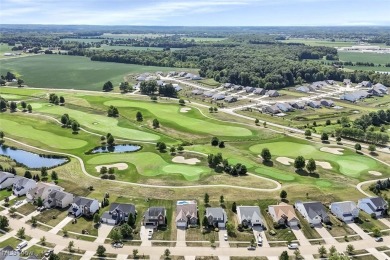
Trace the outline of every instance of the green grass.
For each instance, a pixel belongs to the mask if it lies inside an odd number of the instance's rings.
[[[372,53],[349,52],[338,52],[339,59],[342,61],[361,62],[367,62],[376,64],[384,64],[389,63],[390,59],[390,54]],[[373,68],[374,71],[377,68]]]
[[[34,245],[30,247],[26,250],[26,252],[24,253],[33,254],[38,257],[43,257],[44,254],[48,249],[45,248],[37,245]]]
[[[74,260],[78,260],[82,258],[82,256],[75,255],[68,253],[60,252],[57,254],[60,258],[61,259]]]
[[[34,206],[34,205],[30,203],[27,203],[17,208],[17,212],[21,213],[21,214],[26,216],[30,214],[31,213],[36,210],[36,206]]]
[[[12,191],[8,191],[7,189],[2,189],[4,190],[0,190],[0,201],[4,200],[5,198],[10,196],[12,195]]]
[[[363,71],[379,71],[390,72],[390,67],[386,67],[382,66],[383,67],[378,67],[360,66],[346,66],[344,67],[346,71],[356,71],[354,70]],[[390,56],[389,54],[386,55],[388,55]]]
[[[221,38],[205,37],[182,37],[183,40],[191,41],[194,40],[196,42],[214,42],[226,40],[228,38]]]
[[[334,42],[329,40],[311,39],[293,38],[291,38],[287,40],[283,40],[280,42],[289,43],[302,43],[311,46],[318,46],[337,47],[347,47],[355,45],[357,45],[357,43],[356,42],[348,41],[334,41]]]
[[[9,59],[2,62],[0,69],[0,74],[4,75],[9,71],[20,75],[28,86],[46,88],[56,88],[77,89],[94,90],[101,91],[104,83],[109,80],[116,86],[123,80],[125,75],[132,73],[138,73],[160,71],[170,71],[174,68],[133,65],[116,63],[92,61],[86,57],[59,55],[39,55],[18,59]]]
[[[3,247],[9,246],[13,247],[15,249],[17,245],[21,242],[21,240],[14,237],[11,237],[1,242],[0,243],[0,248],[5,248]]]
[[[48,225],[54,227],[62,221],[68,214],[68,213],[67,209],[59,209],[55,208],[53,209],[49,209],[42,212],[38,215],[37,214],[36,219],[40,222]],[[66,190],[66,191],[70,192],[67,190]],[[52,217],[54,216],[55,218]]]
[[[86,230],[88,231],[88,235],[95,236],[99,235],[98,234],[98,229],[97,229],[94,227],[95,223],[94,224],[93,219],[89,219],[84,217],[81,217],[77,219],[77,223],[73,224],[72,221],[67,224],[63,229],[64,230],[65,230],[77,233],[82,234],[82,230]]]

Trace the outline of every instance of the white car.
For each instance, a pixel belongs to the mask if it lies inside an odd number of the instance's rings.
[[[150,230],[148,232],[148,239],[151,240],[152,238],[153,232],[154,231]]]
[[[262,246],[262,242],[263,242],[261,235],[259,233],[258,237],[258,241],[257,242],[258,246]]]
[[[228,239],[228,235],[226,234],[224,234],[224,240],[227,241]]]

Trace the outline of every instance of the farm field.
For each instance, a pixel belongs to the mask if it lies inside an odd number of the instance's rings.
[[[76,89],[101,91],[104,83],[109,80],[116,86],[124,80],[124,76],[128,74],[135,73],[162,71],[171,71],[176,69],[165,67],[152,67],[138,65],[114,63],[100,62],[92,61],[86,57],[59,55],[39,55],[18,59],[9,59],[2,62],[0,69],[0,74],[4,76],[8,70],[22,77],[26,85],[31,87],[50,88],[55,88]],[[54,78],[47,75],[56,75]]]
[[[376,67],[362,66],[346,66],[345,65],[344,70],[349,71],[356,71],[354,70],[363,71],[375,71],[386,72],[390,72],[390,67],[386,67],[382,66],[381,67],[375,66]]]
[[[370,53],[347,52],[343,52],[339,51],[338,54],[339,58],[341,61],[362,62],[367,62],[377,64],[375,65],[381,64],[383,65],[390,62],[390,54]],[[375,66],[372,70],[376,70]]]
[[[282,40],[279,42],[288,43],[301,43],[312,46],[318,46],[337,47],[346,47],[355,45],[359,44],[357,42],[347,41],[333,41],[335,42],[328,40],[330,41],[315,39],[309,39],[295,38],[291,38],[287,40]]]

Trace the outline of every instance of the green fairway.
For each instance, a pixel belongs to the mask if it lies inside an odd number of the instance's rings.
[[[1,97],[8,101],[9,100],[18,100],[25,99],[25,97],[19,95],[9,94],[0,94],[0,98]]]
[[[271,168],[270,167],[266,168],[257,168],[256,167],[255,172],[277,180],[286,181],[291,181],[295,180],[295,178],[293,174],[288,174],[282,171],[275,168]]]
[[[36,109],[41,112],[52,114],[60,116],[66,113],[72,118],[76,119],[82,126],[103,133],[111,133],[114,137],[131,139],[135,140],[146,141],[156,141],[161,138],[157,135],[139,130],[121,127],[118,126],[118,119],[101,115],[91,114],[84,112],[67,108],[62,106],[50,106],[47,104],[41,104],[42,106]]]
[[[191,181],[198,180],[202,174],[210,172],[209,168],[202,166],[195,166],[180,164],[169,163],[164,160],[161,156],[155,153],[149,152],[136,152],[138,153],[116,154],[106,154],[95,156],[87,161],[87,165],[92,165],[93,167],[104,164],[119,163],[124,162],[129,164],[133,164],[136,168],[138,173],[145,176],[154,176],[170,174],[182,174],[184,178]]]
[[[376,53],[370,53],[350,52],[338,52],[339,58],[341,61],[362,62],[367,62],[377,64],[384,64],[389,63],[390,59],[390,54]],[[377,69],[374,67],[370,67],[373,71]]]
[[[70,138],[55,134],[51,132],[37,129],[32,126],[26,121],[18,120],[18,122],[11,120],[6,119],[2,116],[0,118],[0,122],[1,130],[12,134],[12,135],[33,140],[36,140],[50,147],[58,149],[73,149],[80,148],[88,144],[86,141]]]
[[[0,69],[0,74],[5,75],[8,70],[21,76],[27,85],[32,87],[51,88],[81,89],[90,90],[102,90],[103,84],[109,80],[116,86],[124,80],[124,76],[131,73],[137,73],[161,71],[170,71],[175,69],[164,67],[157,67],[105,62],[92,61],[86,57],[61,55],[39,55],[17,59],[10,59],[2,61]]]
[[[180,113],[180,106],[169,104],[162,104],[150,102],[144,102],[132,100],[113,100],[104,102],[104,105],[108,106],[112,105],[121,108],[127,107],[130,108],[134,108],[133,112],[140,108],[147,110],[161,120],[160,122],[168,122],[171,124],[175,125],[179,128],[185,128],[189,132],[197,132],[220,136],[248,136],[253,135],[251,131],[242,127],[230,126],[226,124],[217,122],[203,117],[199,112],[194,109],[191,110],[186,113]]]

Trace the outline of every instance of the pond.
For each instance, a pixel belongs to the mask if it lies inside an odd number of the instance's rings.
[[[4,155],[12,159],[18,163],[24,165],[29,168],[40,168],[45,167],[49,168],[57,166],[67,162],[69,159],[62,157],[57,157],[53,158],[52,156],[48,155],[42,155],[26,151],[11,147],[4,146],[0,146],[0,155]]]
[[[89,152],[93,154],[98,153],[119,153],[132,152],[137,151],[141,149],[141,146],[137,145],[127,144],[121,144],[123,145],[105,146],[98,147]]]

